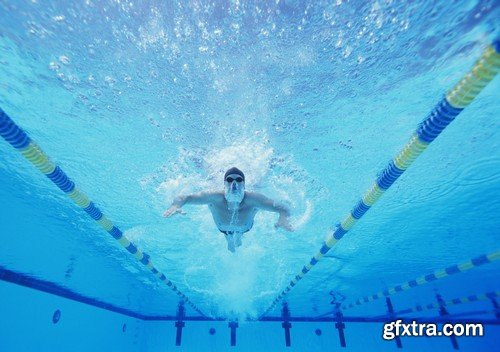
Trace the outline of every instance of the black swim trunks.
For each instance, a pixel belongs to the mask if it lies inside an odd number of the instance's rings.
[[[221,230],[219,231],[223,233],[227,236],[228,235],[232,235],[236,233],[240,233],[236,231],[225,231]],[[242,233],[245,233],[249,231],[250,230],[247,230]]]
[[[228,231],[220,230],[219,228],[219,231],[223,233],[227,236],[228,235],[232,235],[236,233],[239,233],[239,231]],[[248,229],[242,232],[243,233],[245,233],[251,230],[253,226],[253,221],[252,223]]]

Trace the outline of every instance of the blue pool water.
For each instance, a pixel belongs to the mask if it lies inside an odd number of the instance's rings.
[[[498,38],[499,5],[494,1],[415,2],[377,1],[178,1],[0,1],[0,106],[136,246],[150,255],[154,265],[208,317],[244,320],[259,318],[311,258],[407,142],[419,124],[451,88],[471,69],[488,45]],[[499,82],[497,77],[476,97],[350,231],[266,316],[280,317],[282,302],[287,302],[292,316],[313,318],[333,312],[333,298],[347,304],[433,272],[499,250],[500,161]],[[0,268],[26,277],[35,278],[86,297],[147,316],[176,316],[179,298],[102,229],[6,141],[0,139]],[[230,253],[207,208],[187,205],[186,215],[164,219],[162,214],[176,196],[204,190],[222,190],[224,171],[234,165],[245,171],[247,188],[290,205],[295,232],[275,229],[276,213],[260,212],[236,253]],[[445,300],[499,291],[500,271],[498,260],[391,296],[395,311],[435,303],[437,293]],[[449,307],[448,312],[474,321],[482,319],[496,321],[491,298]],[[385,298],[343,310],[345,317],[372,317],[387,314]],[[469,349],[495,350],[485,337]],[[438,309],[429,309],[414,316],[433,318],[439,316]],[[374,330],[379,331],[380,351],[390,347],[381,340],[381,325]],[[486,333],[499,338],[499,329],[493,325]],[[365,337],[359,333],[348,338],[361,341]],[[331,344],[338,347],[338,337],[333,335]],[[189,317],[199,313],[187,307]]]

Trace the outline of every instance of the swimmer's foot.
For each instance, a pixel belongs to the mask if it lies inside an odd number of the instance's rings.
[[[230,252],[235,253],[235,246],[234,241],[228,241],[228,247],[227,247]]]
[[[227,235],[226,238],[228,245],[228,250],[233,253],[235,252],[235,246],[234,235],[230,234],[232,235]]]
[[[240,247],[242,244],[241,240],[242,236],[242,234],[241,233],[237,233],[235,236],[235,245],[236,247]]]

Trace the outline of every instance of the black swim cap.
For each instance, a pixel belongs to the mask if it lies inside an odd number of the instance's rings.
[[[227,176],[233,174],[240,175],[245,181],[245,177],[243,172],[237,168],[235,167],[233,167],[226,171],[226,172],[224,176],[224,180],[226,180]]]

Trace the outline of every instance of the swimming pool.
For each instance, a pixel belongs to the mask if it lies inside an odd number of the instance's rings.
[[[168,2],[80,1],[71,2],[1,1],[0,6],[0,98],[2,139],[0,145],[1,214],[0,279],[1,308],[0,343],[1,350],[215,350],[340,350],[343,334],[347,350],[392,350],[399,344],[406,349],[453,350],[450,337],[382,339],[383,322],[416,317],[422,322],[465,321],[485,323],[485,337],[456,338],[456,346],[463,350],[495,350],[499,334],[498,301],[498,216],[500,161],[498,154],[498,78],[492,80],[431,144],[427,143],[435,128],[418,134],[420,124],[438,106],[437,117],[456,115],[465,100],[449,94],[482,55],[498,56],[498,4],[469,1],[437,5],[426,2],[398,3],[387,1]],[[276,213],[258,212],[252,230],[244,235],[242,247],[232,255],[206,207],[185,206],[186,215],[165,219],[161,215],[177,195],[223,188],[223,172],[234,165],[246,172],[246,187],[291,206],[294,233],[274,228]],[[498,59],[487,59],[490,71],[498,70]],[[406,171],[401,173],[418,152],[425,150]],[[288,323],[291,347],[285,347]],[[34,148],[31,140],[47,157],[47,162]]]

